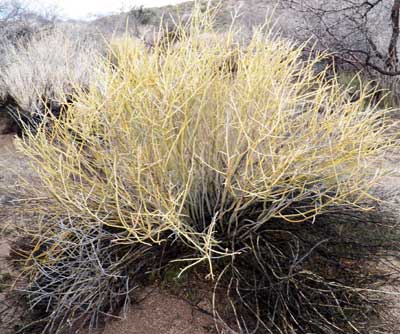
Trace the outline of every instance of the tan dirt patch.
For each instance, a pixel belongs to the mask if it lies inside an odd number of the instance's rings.
[[[212,316],[195,309],[189,303],[166,292],[156,289],[139,303],[135,305],[130,306],[125,318],[122,320],[109,321],[106,326],[102,334],[216,334],[214,321]],[[88,333],[80,331],[79,334]]]

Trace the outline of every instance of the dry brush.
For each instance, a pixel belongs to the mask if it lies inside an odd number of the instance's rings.
[[[31,209],[38,217],[38,222],[25,231],[34,246],[26,261],[26,272],[32,284],[27,289],[32,306],[43,310],[46,331],[51,333],[86,324],[95,327],[104,314],[114,315],[129,302],[135,288],[153,272],[161,272],[169,263],[179,261],[183,272],[201,268],[214,283],[216,294],[224,289],[237,323],[226,321],[239,332],[280,333],[367,333],[372,316],[379,316],[379,299],[373,291],[376,276],[367,274],[368,262],[397,249],[397,237],[386,221],[373,215],[370,191],[382,173],[377,167],[383,155],[395,142],[389,130],[388,112],[368,103],[371,90],[365,86],[357,101],[351,100],[335,78],[327,79],[325,71],[314,71],[326,55],[303,60],[302,48],[258,30],[247,44],[237,41],[234,28],[224,38],[214,33],[209,16],[195,11],[190,21],[178,28],[179,42],[167,43],[163,40],[150,49],[138,41],[126,38],[111,45],[110,56],[100,62],[102,85],[94,84],[78,94],[58,119],[49,113],[43,124],[19,141],[19,149],[29,157],[40,179],[40,185],[32,189]],[[215,317],[219,315],[220,305],[215,305]]]

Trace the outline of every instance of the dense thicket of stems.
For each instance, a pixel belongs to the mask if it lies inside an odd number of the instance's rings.
[[[348,333],[366,330],[374,299],[366,292],[363,277],[354,267],[350,272],[358,275],[356,282],[335,276],[347,272],[337,268],[347,256],[360,255],[358,243],[352,244],[355,231],[373,228],[383,233],[389,229],[361,222],[372,206],[364,204],[371,198],[369,191],[383,173],[376,167],[394,139],[388,130],[387,112],[369,104],[369,87],[361,91],[357,100],[351,99],[335,78],[327,80],[325,71],[315,71],[325,55],[303,60],[302,49],[258,30],[247,44],[237,40],[233,27],[224,38],[214,32],[209,14],[196,10],[188,22],[175,28],[173,42],[163,37],[150,49],[137,40],[126,38],[111,44],[110,57],[99,62],[101,82],[78,94],[58,119],[49,114],[35,132],[29,131],[19,143],[20,150],[30,158],[41,182],[33,191],[36,201],[32,210],[42,218],[29,234],[36,242],[25,268],[32,282],[29,293],[33,306],[42,307],[47,315],[46,331],[53,333],[67,326],[96,325],[101,315],[110,314],[129,301],[131,291],[143,277],[172,261],[180,261],[183,271],[204,267],[217,289],[226,288],[241,331],[268,333]],[[374,258],[384,244],[382,239],[368,238],[366,259]]]

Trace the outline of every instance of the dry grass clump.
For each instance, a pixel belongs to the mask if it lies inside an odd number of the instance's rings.
[[[359,100],[351,102],[336,80],[326,80],[325,71],[315,73],[314,68],[325,56],[302,60],[302,48],[257,31],[245,47],[235,41],[236,32],[232,29],[224,40],[214,34],[208,15],[195,12],[186,27],[179,27],[179,43],[158,42],[151,50],[127,37],[113,46],[110,57],[99,64],[104,73],[102,89],[93,85],[77,97],[60,118],[51,120],[52,127],[39,126],[35,133],[29,131],[18,147],[31,159],[42,183],[33,189],[35,201],[30,203],[32,210],[42,217],[27,233],[36,244],[27,261],[26,269],[32,281],[29,291],[32,305],[43,308],[49,334],[89,324],[94,328],[103,314],[115,314],[115,309],[129,301],[130,291],[146,276],[173,261],[180,261],[183,272],[200,266],[206,268],[218,291],[226,288],[240,332],[279,333],[357,333],[366,329],[376,301],[364,288],[371,279],[358,265],[343,266],[349,256],[361,256],[360,246],[367,250],[363,258],[367,261],[394,247],[394,239],[379,239],[385,228],[363,214],[371,208],[363,206],[381,173],[373,167],[392,144],[386,120],[387,110],[379,110],[368,103],[368,88],[360,92]],[[354,232],[372,227],[375,234]],[[358,236],[369,243],[358,243]]]
[[[27,42],[10,43],[2,48],[6,51],[2,58],[0,80],[0,97],[4,104],[12,108],[11,112],[20,116],[22,121],[33,124],[39,122],[43,115],[49,109],[57,114],[67,98],[74,94],[76,89],[89,86],[91,80],[96,56],[94,47],[88,43],[83,44],[77,39],[73,39],[60,30],[54,30],[35,35]]]

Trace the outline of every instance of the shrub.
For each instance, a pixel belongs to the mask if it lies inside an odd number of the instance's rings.
[[[365,274],[368,261],[383,255],[394,246],[396,238],[380,239],[385,227],[368,215],[370,190],[382,173],[375,167],[392,143],[386,111],[368,104],[369,89],[361,90],[358,101],[350,101],[335,79],[327,80],[324,71],[315,74],[314,68],[325,56],[302,60],[302,48],[258,31],[246,46],[235,41],[235,31],[231,30],[225,39],[213,33],[208,16],[195,13],[187,28],[179,27],[179,43],[156,43],[152,50],[127,38],[113,45],[111,56],[99,65],[104,73],[102,90],[94,85],[80,94],[59,119],[51,119],[52,127],[42,126],[19,141],[19,147],[32,161],[41,183],[33,189],[35,201],[29,203],[40,216],[38,226],[28,232],[35,246],[27,261],[26,269],[32,283],[28,290],[32,305],[44,308],[47,332],[54,333],[66,327],[95,326],[102,314],[113,314],[131,298],[130,292],[147,276],[174,261],[181,262],[182,271],[205,267],[217,290],[225,288],[241,332],[278,333],[353,333],[365,331],[372,316],[379,315],[371,289],[365,290],[373,276]],[[362,245],[357,241],[360,235],[369,243]],[[215,305],[216,317],[220,305]]]
[[[49,109],[57,113],[67,97],[71,97],[77,89],[89,86],[92,76],[95,54],[94,48],[89,44],[81,44],[79,40],[73,40],[60,31],[55,30],[48,33],[38,34],[28,42],[23,42],[8,45],[4,47],[7,51],[3,58],[0,79],[0,98],[4,101],[13,101],[12,113],[16,116],[20,112],[21,120],[30,123],[39,122],[45,112]]]
[[[137,8],[133,8],[129,13],[130,17],[131,15],[135,21],[136,24],[144,25],[149,24],[151,24],[152,20],[156,14],[151,9],[147,9],[142,6],[141,6]]]

